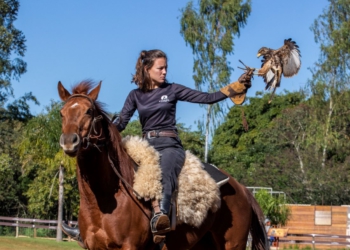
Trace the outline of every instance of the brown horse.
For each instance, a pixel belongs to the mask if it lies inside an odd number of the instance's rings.
[[[81,237],[87,249],[159,249],[159,246],[153,243],[150,229],[151,207],[149,202],[140,201],[134,196],[131,186],[133,179],[133,162],[122,147],[121,136],[105,111],[101,108],[101,104],[96,101],[101,87],[101,81],[96,87],[92,81],[83,81],[74,87],[71,95],[59,81],[58,86],[59,96],[65,103],[61,110],[62,122],[62,134],[60,138],[60,144],[66,154],[77,159],[77,177],[80,195],[79,226]],[[209,212],[207,217],[201,226],[197,228],[183,224],[177,225],[176,230],[167,234],[163,249],[175,250],[186,249],[245,249],[249,232],[251,233],[253,249],[269,249],[261,209],[249,190],[231,177],[229,182],[220,187],[222,207],[215,213]]]

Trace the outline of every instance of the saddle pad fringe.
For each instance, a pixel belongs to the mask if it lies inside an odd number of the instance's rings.
[[[160,201],[162,197],[161,170],[159,164],[159,153],[145,140],[140,137],[136,136],[126,136],[122,141],[124,147],[129,155],[135,162],[139,167],[135,174],[133,187],[135,190],[141,197],[137,197],[140,199],[143,198],[146,200],[155,199]]]
[[[199,227],[207,216],[209,209],[213,212],[215,212],[219,209],[221,202],[219,188],[215,181],[211,177],[203,168],[201,161],[189,151],[186,151],[186,158],[184,166],[179,176],[178,204],[178,219],[183,222],[192,226]]]
[[[221,202],[219,188],[217,184],[203,168],[201,161],[189,151],[186,151],[186,155],[185,164],[179,176],[178,182],[179,182],[177,203],[178,207],[178,223],[185,223],[195,227],[199,227],[206,217],[209,209],[214,213],[219,209]],[[153,147],[149,145],[147,141],[137,136],[126,136],[123,140],[123,145],[129,155],[139,166],[138,170],[135,175],[134,182],[134,189],[140,196],[146,200],[151,199],[155,199],[159,200],[162,198],[161,169],[159,165],[159,153]]]

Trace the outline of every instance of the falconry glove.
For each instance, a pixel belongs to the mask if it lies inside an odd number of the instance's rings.
[[[248,70],[240,76],[238,80],[238,81],[232,83],[220,89],[221,92],[232,100],[232,102],[236,104],[236,105],[240,105],[244,103],[247,91],[251,86],[251,79],[253,75],[254,70]]]

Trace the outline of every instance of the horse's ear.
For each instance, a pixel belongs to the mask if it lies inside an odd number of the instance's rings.
[[[59,80],[58,85],[58,92],[60,97],[62,101],[66,101],[71,95],[63,86],[61,82]]]
[[[99,94],[102,82],[101,80],[98,85],[92,90],[91,91],[88,95],[92,100],[96,101],[98,97],[98,93]]]

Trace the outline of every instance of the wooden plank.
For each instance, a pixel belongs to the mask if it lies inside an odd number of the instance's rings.
[[[332,207],[330,206],[316,206],[314,207],[315,211],[332,211]]]
[[[344,206],[333,206],[332,208],[332,212],[336,212],[347,213],[349,208]]]
[[[46,223],[57,224],[57,220],[48,220],[32,219],[23,218],[9,217],[4,217],[0,216],[0,220],[10,221],[14,221],[29,222]]]
[[[347,227],[344,225],[339,225],[323,226],[319,225],[305,224],[287,224],[286,227],[290,228],[294,228],[303,229],[303,228],[307,230],[317,229],[322,230],[329,230],[333,229],[338,230],[345,230]]]
[[[28,224],[17,223],[5,222],[0,222],[0,225],[7,226],[19,227],[32,228],[39,228],[54,229],[56,230],[57,229],[57,225],[55,226],[40,225]]]
[[[320,234],[326,234],[324,233],[331,234],[338,234],[336,235],[344,234],[345,230],[331,230],[327,231],[323,230],[316,230],[318,229],[313,230],[309,230],[309,231],[301,229],[294,229],[290,228],[289,231],[290,234],[294,234],[298,235],[307,234],[315,233]]]
[[[290,208],[292,212],[296,212],[300,213],[309,214],[314,212],[314,208],[312,207],[290,207]]]
[[[0,222],[1,220],[6,221],[12,221],[27,222],[40,223],[53,224],[57,224],[57,220],[48,220],[34,219],[22,218],[12,217],[8,217],[0,216]],[[69,223],[73,224],[77,224],[77,221],[69,221]]]

